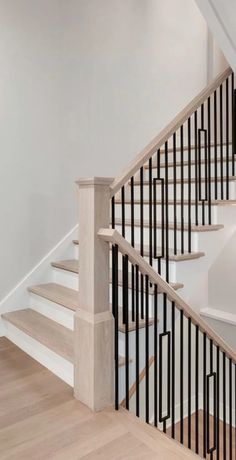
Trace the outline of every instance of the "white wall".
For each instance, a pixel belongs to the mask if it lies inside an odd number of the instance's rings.
[[[236,71],[236,4],[235,0],[195,0],[198,6],[205,18],[218,44],[221,48],[225,55],[232,68]]]
[[[116,175],[173,116],[207,83],[207,28],[194,0],[68,0],[0,0],[0,156],[0,198],[1,222],[0,299],[4,296],[57,242],[76,223],[76,206],[74,181],[80,176],[95,175]]]

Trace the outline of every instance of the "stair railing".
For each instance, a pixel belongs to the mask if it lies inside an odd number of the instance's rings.
[[[193,253],[192,232],[196,227],[212,225],[212,205],[219,200],[229,200],[231,195],[230,186],[235,177],[236,111],[236,94],[234,88],[234,75],[229,67],[222,73],[197,96],[193,100],[138,156],[118,178],[111,184],[112,210],[112,227],[118,229],[122,234],[141,255],[147,257],[151,266],[155,266],[159,274],[165,277],[166,281],[170,282],[170,255]],[[134,281],[134,271],[132,271],[132,284]],[[170,166],[173,170],[170,178]],[[173,254],[169,253],[172,247]]]
[[[236,354],[196,313],[120,234],[115,229],[101,229],[97,235],[112,246],[112,309],[115,320],[115,406],[117,410],[124,397],[126,408],[153,425],[198,454],[205,458],[218,459],[235,459],[236,413]],[[132,267],[135,274],[135,282],[132,288],[135,304],[134,318],[130,319],[129,276]],[[119,368],[120,340],[121,334],[125,334],[125,347],[121,349],[125,359],[125,370],[123,374]],[[120,309],[125,320],[125,331],[121,332],[119,323]],[[132,338],[129,331],[130,322],[135,324]],[[139,324],[142,308],[144,321],[141,329]],[[141,284],[141,276],[144,280],[144,285]],[[120,284],[119,270],[122,274]]]

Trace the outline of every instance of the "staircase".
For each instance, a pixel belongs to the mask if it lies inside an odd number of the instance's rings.
[[[236,117],[234,79],[231,69],[227,69],[206,88],[151,142],[122,174],[112,182],[99,179],[85,181],[86,189],[80,195],[79,239],[71,237],[67,247],[56,260],[51,260],[50,272],[37,283],[29,286],[27,301],[9,309],[2,316],[5,336],[74,388],[76,397],[97,410],[99,400],[93,395],[90,403],[86,395],[96,391],[105,407],[113,396],[113,388],[107,389],[115,374],[115,409],[121,405],[142,419],[205,458],[231,458],[235,455],[236,399],[236,353],[201,317],[209,315],[207,285],[209,269],[234,230],[231,223],[236,202],[235,147]],[[81,180],[80,189],[85,185]]]

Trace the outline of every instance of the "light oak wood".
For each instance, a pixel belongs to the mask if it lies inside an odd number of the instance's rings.
[[[95,414],[80,402],[73,398],[72,389],[58,378],[19,349],[5,338],[0,338],[0,365],[1,373],[0,386],[1,390],[0,397],[1,401],[0,410],[0,460],[76,460],[80,459],[127,460],[135,459],[150,460],[158,459],[165,460],[175,460],[196,458],[191,452],[174,442],[154,428],[143,423],[123,409],[115,412],[112,407],[105,411]]]
[[[119,322],[118,327],[120,332],[125,333],[126,331],[126,326],[127,325],[123,324],[123,319],[122,308],[119,308]],[[136,330],[136,321],[133,321],[132,318],[132,313],[130,310],[129,314],[128,323],[128,332],[131,332]],[[141,329],[145,327],[146,325],[146,318],[142,319],[140,315],[139,316],[139,329]],[[149,318],[148,323],[149,326],[152,326],[154,324],[154,320],[153,318]]]
[[[229,182],[232,182],[236,181],[236,176],[229,176],[228,178]],[[174,184],[174,180],[173,179],[169,179],[167,183],[170,185]],[[135,180],[137,181],[134,181],[134,186],[138,186],[140,185],[140,181],[139,180]],[[149,181],[145,180],[143,182],[144,187],[145,186],[149,186]],[[188,184],[189,180],[188,178],[184,178],[183,181],[184,184]],[[196,179],[192,177],[190,182],[195,185]],[[176,179],[176,185],[181,184],[181,179]],[[217,182],[221,182],[221,179],[222,178],[218,177],[216,178]],[[222,176],[224,177],[222,179],[224,183],[227,179],[226,176]],[[215,177],[211,177],[211,182],[215,182]],[[160,186],[161,184],[157,182],[157,187],[158,185]],[[206,179],[202,178],[203,181],[205,182],[205,180]],[[207,179],[207,184],[209,181],[209,179]]]
[[[28,291],[34,294],[47,299],[53,302],[63,306],[74,311],[75,311],[78,306],[78,291],[75,290],[56,283],[49,283],[45,284],[42,284],[29,287]]]
[[[211,339],[215,345],[220,347],[223,352],[236,363],[236,354],[218,334],[203,320],[201,318],[171,287],[137,252],[116,230],[107,228],[108,229],[99,229],[98,235],[105,241],[112,244],[117,244],[120,252],[124,255],[128,255],[130,262],[135,265],[137,264],[141,273],[148,276],[150,282],[158,285],[167,295],[170,300],[175,302],[176,307],[184,312],[187,317],[191,317],[193,324],[198,325],[200,330],[204,333]]]
[[[174,254],[174,250],[171,248],[169,248],[169,260],[177,262],[180,261],[196,259],[205,256],[205,253],[201,251],[197,251],[189,253],[187,252],[183,253],[183,254],[179,251],[177,251],[177,254]],[[53,266],[73,272],[78,273],[78,261],[76,260],[70,260],[66,261],[60,261],[52,264]],[[143,255],[147,257],[149,257],[149,247],[145,245],[143,249]],[[162,253],[162,249],[158,247],[157,248],[157,254],[161,255]],[[139,245],[135,245],[135,249],[140,250],[140,246]],[[79,245],[78,244],[78,240],[77,239],[75,244]],[[164,255],[163,260],[167,257]],[[111,280],[111,275],[110,278]]]
[[[230,76],[232,72],[231,68],[228,68],[219,75],[194,98],[161,132],[152,140],[128,166],[114,181],[111,185],[111,196],[114,196],[128,181],[151,157],[158,149],[162,148],[164,144],[177,130],[201,105],[225,80],[226,78]]]
[[[79,261],[76,259],[67,259],[69,260],[64,260],[53,262],[51,263],[52,267],[68,271],[78,274],[79,270]]]
[[[2,318],[16,327],[23,332],[53,351],[60,356],[73,363],[74,359],[73,346],[73,332],[63,326],[31,309],[25,309],[7,313],[2,315]]]
[[[199,163],[203,165],[205,164],[205,161],[203,160],[199,161],[195,162],[196,161],[191,161],[190,164],[192,166],[199,165]],[[220,163],[221,161],[220,157],[219,159],[218,157],[215,162],[215,159],[211,159],[210,162],[211,164]],[[232,161],[232,157],[227,159],[226,157],[223,157],[222,161],[231,163]],[[172,162],[168,162],[168,168],[172,168],[174,167],[174,163]],[[183,162],[183,166],[188,166],[189,164],[190,163],[186,160],[184,161]],[[161,162],[160,164],[160,168],[162,169],[165,168],[165,163]],[[177,161],[176,163],[176,167],[181,167],[181,162]],[[152,169],[157,169],[157,166],[155,162],[152,166]],[[144,169],[149,169],[149,165],[147,163],[144,167]],[[193,150],[196,147],[192,147]],[[185,148],[185,150],[188,150],[188,148]]]
[[[131,387],[129,391],[128,399],[130,400],[136,391],[136,389],[137,385],[136,380]],[[139,386],[140,384],[146,375],[146,365],[140,373],[139,376]],[[150,368],[154,362],[154,356],[149,357],[148,368]],[[126,398],[124,398],[120,404],[123,407],[125,407],[126,403]]]
[[[214,206],[221,206],[234,205],[236,204],[236,200],[213,200],[215,199],[211,200],[211,205]],[[135,199],[133,203],[135,204],[133,205],[140,205],[141,203],[140,199]],[[168,205],[173,207],[175,203],[172,199],[168,201]],[[149,205],[149,200],[144,199],[142,203],[144,205]],[[181,206],[182,205],[181,200],[176,200],[176,204],[177,206]],[[132,200],[126,199],[124,203],[130,205]],[[184,206],[188,206],[189,202],[186,200],[184,200],[183,203]],[[196,206],[196,201],[192,200],[190,203],[192,206]],[[116,204],[120,204],[122,203],[120,199],[116,199],[115,202]],[[156,201],[156,205],[161,205],[163,201],[157,200]],[[202,205],[202,201],[197,201],[198,206]],[[205,206],[208,206],[208,202],[205,202]],[[74,243],[76,244],[75,241],[74,239]],[[165,200],[164,203],[165,205]]]
[[[194,232],[204,232],[217,231],[225,227],[221,224],[214,224],[208,225],[210,224],[204,225],[198,225],[192,224],[190,229]],[[149,221],[144,219],[143,224],[144,228],[149,228]],[[140,227],[140,220],[138,219],[134,219],[134,226],[136,226]],[[162,224],[161,222],[157,222],[156,224],[156,228],[160,229],[162,228]],[[169,230],[174,230],[174,223],[170,222],[168,228],[169,226]],[[130,219],[126,219],[125,224],[127,226],[131,226],[131,221]],[[122,220],[117,218],[116,221],[116,225],[122,225]],[[177,222],[176,228],[177,230],[181,230],[181,224]],[[184,224],[183,229],[184,231],[188,231],[188,224]],[[164,227],[165,229],[165,225],[164,223]]]

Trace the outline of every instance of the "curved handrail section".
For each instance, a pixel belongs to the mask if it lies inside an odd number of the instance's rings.
[[[191,318],[193,324],[195,324],[203,334],[205,333],[209,339],[211,339],[216,346],[220,347],[221,351],[236,364],[236,354],[231,347],[229,347],[225,341],[202,319],[177,293],[146,261],[117,230],[107,228],[105,229],[99,229],[98,235],[101,239],[113,245],[117,245],[121,254],[128,256],[131,263],[138,266],[141,273],[148,276],[151,283],[158,285],[161,290],[166,294],[170,301],[175,301],[176,307],[184,313],[186,317]]]
[[[232,73],[232,69],[229,67],[221,73],[208,85],[168,124],[137,156],[128,166],[113,182],[110,187],[111,197],[115,195],[127,182],[152,156],[188,119],[212,94]]]

